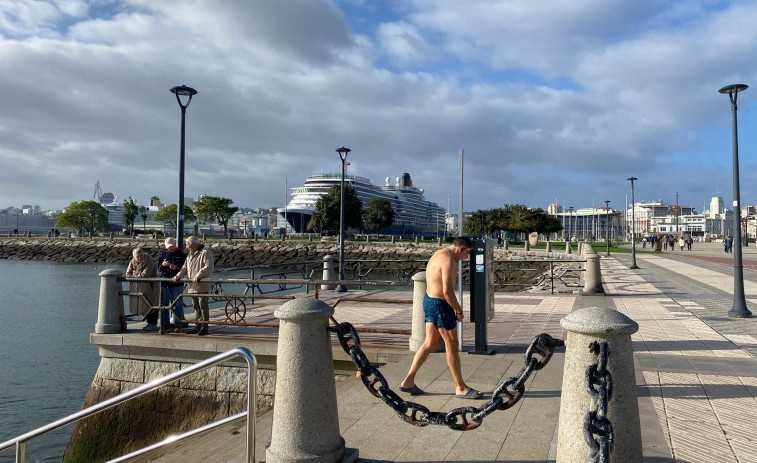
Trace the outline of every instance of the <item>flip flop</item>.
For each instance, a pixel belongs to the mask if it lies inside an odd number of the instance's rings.
[[[479,391],[475,389],[471,388],[467,393],[462,395],[456,394],[455,397],[458,398],[467,399],[471,399],[476,400],[483,399],[484,395]]]
[[[424,394],[424,391],[417,387],[417,385],[410,388],[399,387],[400,391],[407,393],[408,393],[413,396]]]

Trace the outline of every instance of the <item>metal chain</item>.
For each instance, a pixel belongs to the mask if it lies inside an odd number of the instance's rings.
[[[585,375],[585,384],[591,397],[591,404],[590,408],[595,410],[586,414],[584,418],[584,439],[589,446],[588,463],[609,463],[609,456],[613,446],[614,438],[612,425],[607,417],[608,409],[608,403],[612,395],[613,383],[611,373],[606,370],[609,353],[609,347],[607,342],[598,343],[595,341],[589,344],[589,351],[597,356],[597,362],[587,368]]]
[[[563,341],[542,333],[534,337],[525,354],[525,364],[517,376],[506,379],[494,389],[491,399],[478,408],[472,406],[456,408],[447,413],[430,411],[423,405],[403,399],[389,387],[387,381],[377,368],[373,367],[361,348],[358,333],[350,323],[343,322],[327,328],[335,334],[346,353],[350,355],[358,370],[362,381],[371,394],[385,402],[406,422],[416,426],[423,427],[430,424],[445,425],[454,430],[465,431],[475,429],[481,424],[484,418],[496,410],[506,410],[515,405],[524,395],[526,381],[533,371],[542,369],[550,360],[556,347],[565,345]],[[538,354],[542,359],[534,359],[534,354]],[[354,344],[349,344],[350,339]]]

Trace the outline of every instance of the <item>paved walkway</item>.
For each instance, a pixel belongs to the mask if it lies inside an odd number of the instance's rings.
[[[645,462],[757,462],[757,439],[754,435],[754,424],[757,420],[757,319],[734,319],[726,316],[732,301],[732,257],[722,254],[722,245],[695,243],[693,251],[637,253],[638,270],[628,270],[631,254],[617,254],[601,260],[605,295],[496,294],[494,319],[489,325],[489,346],[497,352],[491,356],[461,354],[463,375],[470,386],[490,393],[503,379],[516,375],[523,365],[523,351],[534,335],[542,331],[564,339],[565,335],[558,320],[580,307],[601,306],[616,308],[641,325],[633,339]],[[339,384],[337,392],[341,432],[349,448],[358,448],[360,461],[471,461],[554,462],[564,353],[561,349],[544,369],[534,373],[526,384],[527,394],[513,409],[492,413],[478,429],[464,433],[437,426],[420,428],[404,423],[382,402],[368,393],[360,380],[352,377]],[[465,405],[480,406],[482,402],[457,399],[452,395],[453,386],[443,353],[432,354],[417,377],[417,384],[428,393],[412,399],[434,411],[447,411]],[[340,303],[334,317],[364,327],[409,328],[410,308],[406,305]],[[367,333],[360,333],[366,351],[392,346],[393,361],[380,367],[395,392],[410,365],[411,355],[402,355],[395,347],[407,345],[407,336]],[[757,311],[757,272],[749,268],[757,263],[757,246],[744,252],[746,297],[750,311]],[[270,412],[259,419],[257,454],[259,460],[265,459],[265,445],[270,441]],[[408,292],[386,291],[355,292],[375,297],[409,298]],[[464,351],[473,345],[473,326],[467,323],[464,329]],[[256,316],[271,321],[271,309],[255,309]],[[236,328],[220,328],[212,335],[231,335]],[[238,455],[227,460],[241,461]]]

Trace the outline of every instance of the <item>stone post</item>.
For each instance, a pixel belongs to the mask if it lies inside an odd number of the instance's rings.
[[[322,280],[327,281],[336,281],[336,274],[334,268],[334,256],[330,255],[326,255],[323,259],[324,263],[323,269]],[[321,290],[331,290],[335,289],[335,285],[321,285]]]
[[[95,327],[95,333],[102,333],[104,334],[117,333],[125,331],[124,307],[123,300],[120,294],[122,286],[118,279],[123,273],[116,269],[108,269],[103,271],[98,275],[101,277],[98,312],[98,318]]]
[[[439,237],[437,241],[438,241],[438,246],[442,246],[442,237]]]
[[[427,284],[426,283],[426,272],[422,271],[412,275],[413,285],[412,327],[411,330],[411,336],[409,340],[409,350],[415,352],[418,350],[425,340],[425,317],[423,307],[423,299],[426,293]]]
[[[421,271],[412,276],[413,284],[413,300],[412,315],[411,336],[409,342],[409,350],[415,352],[418,350],[425,341],[425,330],[426,328],[425,315],[423,307],[423,300],[426,293],[427,286],[426,281],[426,271]],[[437,352],[442,352],[446,349],[443,341],[441,337],[434,351]]]
[[[591,411],[596,411],[596,404],[592,404],[585,381],[587,367],[597,362],[597,355],[590,352],[588,346],[593,342],[607,342],[609,347],[606,369],[612,376],[613,387],[608,406],[607,416],[614,431],[614,445],[610,454],[609,462],[642,462],[642,445],[631,337],[638,329],[638,324],[616,310],[598,307],[592,307],[576,311],[561,320],[561,326],[567,330],[566,348],[558,428],[557,462],[585,462],[590,448],[584,439],[584,417]]]
[[[503,250],[508,250],[508,242],[509,241],[505,240],[503,242]]]
[[[566,254],[570,255],[571,253],[572,255],[572,250],[571,245],[569,240],[566,240],[565,244],[566,246]]]
[[[393,234],[391,238],[391,243],[394,244],[395,242],[395,237]]]
[[[416,236],[415,239],[415,245],[417,246],[419,243],[419,237]]]
[[[527,239],[524,243],[524,249],[525,251],[529,251],[530,249],[530,244],[528,240]]]
[[[271,442],[266,451],[266,463],[301,463],[341,462],[345,455],[345,440],[340,436],[330,334],[327,330],[329,316],[335,312],[326,302],[309,298],[291,300],[275,310],[274,315],[280,319],[279,339],[287,342],[278,342],[277,359],[277,374],[274,401]]]
[[[309,234],[308,237],[308,241],[311,242],[312,242],[312,234]]]
[[[366,243],[370,243],[370,235],[368,234],[366,234]]]
[[[546,244],[545,250],[547,253],[551,253],[552,251],[551,247],[551,243],[549,240]]]
[[[584,276],[584,285],[583,294],[596,294],[603,293],[601,278],[600,257],[597,253],[589,253],[586,257]]]

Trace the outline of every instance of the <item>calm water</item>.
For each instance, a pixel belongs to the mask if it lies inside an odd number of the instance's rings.
[[[4,441],[78,411],[83,402],[100,360],[96,346],[89,344],[89,336],[96,322],[99,291],[99,272],[106,268],[124,268],[117,265],[99,264],[72,264],[45,262],[0,260],[0,317],[4,322],[0,327],[0,441]],[[27,461],[59,461],[74,426],[69,426],[30,442],[27,446]],[[13,461],[14,450],[10,449],[0,453],[0,463]]]
[[[80,409],[100,361],[97,347],[89,343],[89,336],[96,322],[100,279],[98,275],[103,269],[116,268],[125,272],[125,265],[109,264],[72,264],[48,262],[0,260],[0,319],[6,322],[0,326],[0,443],[76,412]],[[59,462],[74,427],[70,425],[27,443],[27,462]],[[216,278],[250,278],[249,271],[216,273]],[[0,452],[0,463],[14,462],[14,448]],[[229,292],[244,291],[238,286],[229,286]],[[185,312],[190,319],[194,315],[190,306]],[[126,299],[125,309],[128,314],[128,303]]]

